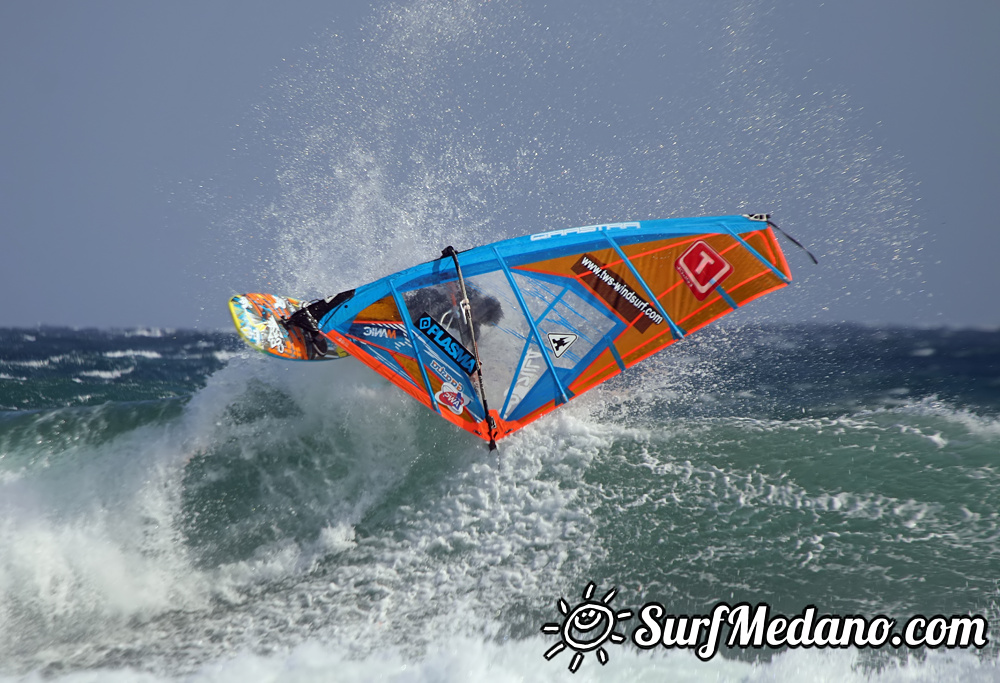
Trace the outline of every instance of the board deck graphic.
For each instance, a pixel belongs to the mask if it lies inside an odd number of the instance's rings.
[[[253,348],[266,354],[290,360],[328,360],[346,356],[346,352],[329,344],[325,354],[319,354],[312,350],[303,330],[294,327],[287,329],[282,323],[301,308],[305,302],[293,298],[257,293],[249,293],[233,296],[229,302],[229,309],[236,329],[245,342]]]

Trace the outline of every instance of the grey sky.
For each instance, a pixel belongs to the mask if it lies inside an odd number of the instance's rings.
[[[287,66],[318,42],[333,42],[344,61],[387,34],[371,28],[374,3],[205,1],[161,2],[102,1],[2,3],[0,15],[0,288],[8,305],[0,325],[225,327],[225,301],[234,289],[267,290],[265,277],[223,255],[218,238],[240,220],[252,222],[267,202],[294,202],[269,178],[289,168],[271,141],[259,141],[261,110],[275,111],[276,82],[288,89]],[[869,278],[864,271],[880,269],[878,248],[854,254],[825,242],[827,229],[794,216],[799,199],[777,201],[784,213],[777,216],[818,251],[826,270],[812,272],[806,260],[788,252],[808,304],[783,317],[911,324],[1000,325],[1000,312],[991,301],[1000,284],[1000,233],[995,226],[993,197],[1000,189],[1000,133],[997,128],[1000,4],[991,1],[849,0],[827,3],[774,0],[754,7],[768,31],[763,37],[774,74],[758,86],[805,98],[816,122],[832,110],[888,164],[898,169],[915,198],[913,229],[931,234],[906,248],[919,259],[922,276],[900,275],[904,288],[925,289],[934,296],[887,296],[898,269]],[[504,96],[544,101],[543,83],[564,109],[579,103],[596,111],[593,119],[565,115],[554,124],[585,153],[589,145],[607,152],[623,142],[594,121],[629,112],[626,107],[605,111],[589,99],[596,91],[619,102],[647,103],[651,80],[669,73],[670,94],[651,101],[672,103],[678,139],[716,155],[719,144],[687,139],[707,132],[678,114],[686,100],[694,102],[691,116],[702,116],[717,93],[718,67],[700,67],[694,56],[727,49],[725,27],[693,14],[680,3],[624,2],[613,13],[600,3],[602,27],[587,27],[588,0],[583,3],[523,3],[516,12],[540,37],[567,30],[566,54],[552,61],[558,40],[534,55],[538,37],[513,47],[499,40],[495,52],[516,48],[538,76],[533,93],[512,91]],[[594,37],[588,52],[572,52],[571,42],[591,33],[621,41],[645,22],[644,13],[679,30],[676,54],[667,46],[632,45],[626,55]],[[576,217],[571,209],[553,212],[527,201],[524,207],[494,206],[497,216]],[[398,89],[432,83],[447,95],[464,84],[423,80],[403,72],[385,77]],[[504,89],[500,69],[461,75],[484,93]],[[344,99],[336,135],[364,136],[367,122],[349,117],[350,99]],[[660,119],[646,117],[628,123],[645,145]],[[815,154],[826,139],[814,129],[800,134],[805,154]],[[823,300],[838,279],[855,282],[854,291]],[[615,204],[596,204],[597,220],[636,218],[632,215],[606,215]],[[572,80],[574,67],[590,69],[594,82]],[[725,1],[704,11],[738,16]],[[572,5],[577,19],[564,23],[559,13]],[[843,131],[832,142],[849,147]],[[351,66],[363,80],[364,66]],[[294,120],[308,119],[301,107]]]

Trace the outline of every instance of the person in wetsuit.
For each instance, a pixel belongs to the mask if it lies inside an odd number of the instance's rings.
[[[405,295],[406,306],[414,319],[425,312],[444,326],[459,332],[466,344],[470,343],[460,307],[461,294],[456,283],[446,283],[409,292]],[[472,312],[474,333],[479,339],[482,325],[493,326],[497,325],[503,316],[502,308],[498,299],[470,287],[467,291]]]
[[[406,306],[414,320],[425,312],[444,326],[458,332],[465,344],[471,344],[467,327],[464,323],[459,303],[461,296],[456,283],[446,283],[409,292],[404,295]],[[327,313],[353,297],[354,289],[314,301],[301,308],[282,323],[286,329],[296,327],[303,331],[307,344],[310,360],[326,356],[329,351],[328,340],[318,327],[318,323]],[[474,289],[467,289],[472,314],[474,335],[479,338],[483,325],[496,326],[503,317],[502,307],[498,299]]]
[[[307,343],[307,349],[309,356],[309,360],[325,357],[329,351],[328,340],[318,327],[318,321],[330,311],[353,297],[355,290],[352,289],[324,299],[314,301],[301,308],[281,323],[290,331],[293,326],[302,330]]]

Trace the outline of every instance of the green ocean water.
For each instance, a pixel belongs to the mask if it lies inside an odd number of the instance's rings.
[[[790,616],[813,604],[824,613],[892,616],[970,614],[997,619],[1000,333],[826,326],[726,328],[685,342],[505,441],[498,458],[349,359],[320,365],[283,363],[235,350],[231,335],[163,332],[141,337],[115,331],[3,330],[0,390],[0,671],[9,676],[121,676],[123,680],[227,680],[244,666],[313,681],[312,666],[341,666],[346,680],[361,680],[409,662],[415,680],[436,680],[439,665],[487,681],[522,670],[544,679],[566,668],[541,656],[551,643],[538,630],[555,617],[558,598],[574,603],[588,582],[617,591],[620,609],[657,601],[682,614],[706,614],[717,601],[763,603]],[[805,673],[799,680],[821,680],[831,666],[858,676],[878,676],[905,662],[917,680],[994,680],[996,651],[727,651],[707,664],[673,653],[639,653],[632,645],[615,645],[606,668],[587,661],[578,674],[606,678],[633,672],[691,672],[692,679],[751,680],[756,671],[780,680],[790,663]]]

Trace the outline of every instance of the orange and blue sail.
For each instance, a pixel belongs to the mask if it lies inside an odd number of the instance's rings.
[[[445,257],[402,271],[337,297],[335,304],[317,308],[319,330],[335,344],[447,420],[487,440],[503,438],[653,354],[758,297],[787,285],[792,280],[789,268],[766,215],[735,215],[616,223],[553,231],[510,239],[457,253],[457,262]],[[473,326],[461,315],[461,276],[472,312]],[[475,373],[482,371],[482,394]]]

